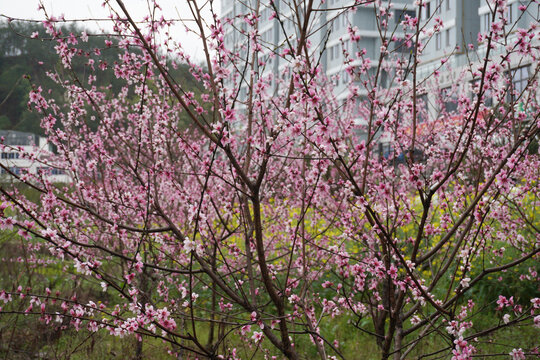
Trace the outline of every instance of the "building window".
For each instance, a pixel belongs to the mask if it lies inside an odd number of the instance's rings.
[[[430,18],[431,14],[431,11],[430,2],[428,2],[424,4],[421,10],[421,18],[422,20],[426,20]]]
[[[428,117],[428,110],[429,112],[428,103],[428,95],[426,94],[422,94],[418,96],[417,97],[417,124],[420,124],[426,121]]]
[[[341,47],[340,43],[329,48],[330,61],[339,59],[340,55],[340,47]]]
[[[517,68],[510,71],[511,81],[511,86],[508,92],[508,101],[512,101],[518,97],[519,97],[522,92],[526,89],[529,79],[529,66],[522,66],[524,67]]]
[[[52,168],[51,171],[51,175],[63,175],[65,173],[64,170],[55,168]]]
[[[446,9],[447,11],[451,9],[451,1],[453,0],[446,0]]]
[[[11,172],[12,173],[16,175],[20,175],[21,173],[21,168],[17,167],[10,167],[9,169]]]
[[[405,17],[406,15],[410,17],[410,18],[414,18],[416,17],[416,13],[415,11],[407,10],[395,10],[394,14],[395,20],[396,18],[396,23],[400,23],[403,21],[405,21]]]
[[[491,25],[491,13],[488,13],[483,15],[483,23],[484,31],[485,33],[489,33]]]
[[[1,154],[1,158],[4,159],[18,159],[20,155],[19,153],[11,152],[8,153],[4,152],[2,153]]]
[[[412,46],[408,46],[407,44],[407,40],[402,38],[398,38],[394,43],[394,51],[398,53],[401,53],[408,54],[411,52],[412,48]]]
[[[437,8],[436,10],[437,14],[441,14],[443,5],[443,0],[437,0],[436,4]]]
[[[450,31],[448,28],[445,32],[445,46],[448,47],[450,46]]]
[[[442,101],[444,105],[444,110],[448,113],[449,113],[454,111],[458,109],[457,100],[450,87],[447,87],[449,88],[442,89],[441,93],[442,99]]]
[[[242,101],[246,100],[247,98],[247,88],[245,87],[241,87],[239,95],[239,99]]]
[[[488,89],[484,91],[483,96],[484,104],[487,108],[493,106],[493,98],[492,93],[490,89]],[[471,86],[472,88],[477,87],[479,87],[481,82],[480,79],[476,79],[471,82]],[[477,96],[478,95],[473,92],[472,93],[472,102],[477,101]],[[477,89],[478,92],[482,91],[480,90],[482,89]]]
[[[344,85],[348,84],[348,83],[350,79],[348,72],[345,69],[342,73],[342,81]]]
[[[512,24],[513,22],[513,4],[511,4],[507,6],[506,15],[506,17],[508,24]]]
[[[440,50],[441,48],[441,33],[439,32],[437,33],[436,34],[435,40],[436,44],[436,50]]]

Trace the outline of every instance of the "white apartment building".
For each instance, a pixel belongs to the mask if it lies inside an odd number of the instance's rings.
[[[389,29],[398,29],[393,35],[399,39],[404,38],[398,25],[405,15],[414,16],[418,14],[429,35],[437,17],[443,22],[443,29],[428,40],[426,35],[420,40],[426,40],[418,72],[419,79],[430,76],[440,65],[442,58],[447,59],[439,85],[443,87],[452,85],[458,75],[471,60],[480,59],[485,52],[485,44],[478,44],[478,33],[490,31],[493,0],[422,0],[422,6],[418,7],[418,1],[408,0],[390,1],[392,16],[388,25]],[[357,6],[354,11],[345,11],[354,4],[354,0],[316,0],[314,8],[319,9],[314,14],[309,37],[314,54],[321,53],[320,62],[323,70],[334,83],[337,99],[346,98],[349,78],[344,66],[343,47],[351,53],[365,48],[365,57],[372,59],[372,68],[376,68],[381,44],[380,35],[374,12],[378,2],[368,6]],[[248,0],[244,1],[221,0],[221,16],[223,20],[232,19],[225,27],[225,47],[231,50],[243,48],[241,52],[244,56],[248,54],[247,36],[240,31],[248,28],[243,15],[255,12],[255,4],[260,3],[259,32],[263,46],[262,63],[264,67],[263,72],[283,76],[289,63],[274,54],[282,50],[289,40],[293,42],[297,37],[298,22],[303,20],[295,16],[303,11],[292,10],[291,0]],[[506,28],[512,40],[512,34],[520,28],[527,28],[533,23],[540,23],[540,4],[529,0],[508,0],[506,16],[508,20]],[[532,60],[513,55],[510,74],[516,87],[522,86],[532,73]],[[356,49],[352,49],[348,27],[356,27],[361,38]],[[398,40],[394,45],[395,56],[402,52],[407,58],[411,52]],[[239,99],[243,99],[247,93],[247,81],[241,84]],[[430,94],[426,94],[425,102],[430,104],[431,112],[435,111],[435,101],[430,100]],[[450,112],[455,106],[455,102],[449,100],[446,106]],[[384,80],[384,73],[380,80],[380,86],[393,86]],[[500,45],[494,52],[506,51]],[[241,76],[238,71],[234,71],[237,81]],[[382,6],[388,7],[389,1],[382,1]],[[528,7],[526,11],[520,10],[521,5]],[[447,90],[449,98],[456,97]],[[472,52],[477,52],[476,56],[470,56]],[[235,84],[232,78],[229,85]],[[475,82],[471,77],[468,82]]]
[[[0,182],[9,182],[14,180],[10,172],[18,176],[23,176],[29,174],[39,177],[43,177],[47,180],[54,183],[67,183],[71,181],[69,174],[64,170],[52,165],[54,157],[52,146],[45,138],[31,133],[7,130],[0,130],[0,165]]]
[[[427,78],[437,69],[442,70],[438,85],[443,91],[444,110],[449,113],[457,107],[456,101],[458,93],[468,92],[472,95],[472,89],[477,81],[467,70],[469,64],[479,65],[486,54],[486,41],[478,43],[478,35],[490,33],[493,17],[493,0],[430,0],[421,10],[421,25],[425,25],[428,31],[434,26],[434,20],[436,16],[442,20],[444,25],[443,29],[427,42],[421,59],[423,63],[419,66],[418,73],[420,78]],[[506,39],[494,44],[490,57],[493,58],[508,51],[499,43],[504,42],[511,44],[515,42],[518,29],[527,29],[533,24],[540,24],[540,4],[527,0],[508,0],[506,9],[504,13],[507,23],[504,30],[508,34]],[[500,85],[506,87],[505,79],[510,79],[511,86],[507,100],[511,100],[511,90],[522,91],[533,74],[535,69],[539,64],[530,57],[521,55],[514,52],[508,59],[509,67],[501,81]],[[437,113],[443,109],[436,105],[436,94],[426,94],[424,98],[429,105],[430,113]],[[496,105],[489,91],[485,95],[485,104],[489,106]],[[447,62],[441,69],[441,61],[444,57]],[[497,14],[496,21],[501,20]],[[538,36],[534,41],[538,44]],[[460,82],[455,81],[459,78]]]
[[[311,50],[320,63],[324,72],[334,82],[337,99],[344,99],[347,95],[347,85],[350,79],[344,64],[343,50],[345,49],[352,54],[364,48],[366,52],[364,56],[373,60],[372,67],[376,68],[381,44],[380,36],[374,14],[376,4],[356,7],[355,11],[345,11],[355,2],[351,0],[316,0],[314,6],[317,10],[312,16],[311,27],[308,31]],[[261,0],[259,10],[259,32],[263,49],[262,61],[264,68],[261,74],[270,73],[284,77],[289,62],[275,55],[287,47],[289,41],[292,45],[298,37],[299,24],[303,19],[296,17],[303,12],[292,8],[292,1],[286,0]],[[233,51],[244,48],[241,54],[247,55],[247,36],[240,32],[248,28],[243,16],[254,11],[257,0],[238,1],[234,0],[221,0],[221,20],[232,19],[231,23],[225,26],[225,47]],[[406,15],[415,16],[416,12],[412,0],[392,0],[392,16],[388,25],[389,30],[394,28]],[[348,30],[349,27],[357,29],[357,34],[361,36],[359,43],[353,47]],[[247,84],[241,84],[240,100],[247,94]],[[408,54],[410,50],[398,45],[394,50]],[[399,38],[404,36],[398,32],[393,35]],[[354,61],[346,66],[355,66]],[[235,84],[232,78],[229,86]]]

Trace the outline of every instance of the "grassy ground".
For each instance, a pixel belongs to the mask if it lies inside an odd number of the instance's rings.
[[[7,314],[0,312],[0,359],[133,359],[140,345],[133,335],[123,338],[111,337],[105,329],[93,334],[84,330],[77,332],[72,327],[60,328],[64,324],[44,325],[35,315]],[[0,289],[14,291],[13,284],[31,287],[42,293],[46,286],[67,296],[76,293],[79,301],[84,302],[89,299],[112,303],[118,301],[110,292],[103,293],[98,281],[85,282],[75,270],[61,262],[43,266],[33,265],[16,259],[24,259],[29,255],[16,231],[1,231],[0,236]],[[495,302],[499,294],[514,298],[517,303],[528,304],[531,297],[540,297],[539,286],[532,281],[524,282],[519,280],[521,274],[527,274],[530,266],[540,270],[539,265],[531,261],[507,272],[482,280],[467,294],[477,302],[477,309],[483,309],[473,318],[474,326],[465,335],[498,325],[502,314],[496,312]],[[373,337],[360,331],[353,326],[349,317],[343,315],[333,318],[326,318],[321,323],[321,331],[330,341],[339,340],[339,349],[346,359],[380,359],[380,352]],[[479,358],[494,359],[509,359],[508,353],[515,347],[530,349],[539,346],[540,330],[531,326],[529,321],[527,326],[520,326],[502,330],[475,341]],[[407,359],[417,359],[451,345],[447,339],[438,332],[426,337],[409,355]],[[142,343],[141,358],[146,359],[171,359],[168,350],[177,351],[160,340],[145,338]],[[239,337],[232,335],[227,341],[227,348],[245,348],[238,354],[241,359],[265,359],[265,354],[254,347],[248,348]],[[297,337],[293,336],[293,341],[303,360],[318,359],[318,354],[307,336]],[[426,358],[431,359],[450,359],[447,351]],[[32,251],[33,255],[46,257],[47,249]],[[371,331],[370,323],[367,318],[361,325]],[[12,310],[24,311],[26,304]],[[404,343],[416,340],[412,334]],[[197,333],[204,334],[207,329],[199,328]],[[508,250],[506,256],[512,257],[517,256]],[[269,354],[282,358],[278,351]],[[199,301],[204,301],[205,295],[201,294]],[[427,271],[424,277],[428,278],[432,275]],[[436,296],[443,297],[445,293],[437,294],[435,289]]]
[[[72,329],[56,331],[31,319],[22,315],[15,318],[2,317],[0,336],[0,359],[69,359],[73,360],[94,359],[134,359],[137,340],[132,336],[121,338],[110,337],[104,330],[94,333],[83,331],[77,332]],[[478,350],[477,354],[480,358],[499,359],[509,359],[508,353],[518,344],[524,348],[531,348],[538,345],[539,332],[529,327],[499,331],[497,335],[483,338],[476,343]],[[346,359],[359,359],[372,360],[380,359],[380,353],[375,343],[371,337],[352,330],[349,326],[341,323],[340,319],[336,319],[335,323],[329,323],[328,326],[333,326],[335,331],[334,336],[341,341],[339,347]],[[159,340],[145,338],[142,343],[142,359],[169,359],[174,357],[167,354],[168,346]],[[407,358],[416,359],[439,350],[444,342],[440,336],[431,336],[413,351]],[[318,355],[313,351],[313,347],[299,340],[296,345],[303,360],[318,359]],[[265,354],[252,348],[246,351],[239,351],[238,355],[243,359],[263,359]],[[446,353],[431,356],[427,359],[446,359],[451,357]],[[485,321],[489,322],[489,314],[485,314]],[[6,319],[13,326],[6,326]]]

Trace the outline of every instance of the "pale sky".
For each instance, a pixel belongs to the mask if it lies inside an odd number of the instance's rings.
[[[110,12],[101,6],[104,0],[42,0],[48,14],[57,17],[64,15],[65,19],[74,19],[107,18]],[[43,12],[38,11],[39,0],[0,0],[0,14],[13,18],[36,19],[42,20],[44,17]],[[192,34],[186,34],[184,25],[179,24],[175,28],[172,35],[175,40],[181,43],[185,51],[198,60],[203,60],[202,47],[198,39]],[[160,0],[158,2],[163,9],[164,16],[169,19],[186,19],[193,18],[187,4],[187,0]],[[134,19],[141,19],[148,14],[148,0],[124,0],[124,4]],[[101,27],[107,29],[109,22],[94,22],[85,22],[84,26],[88,28],[89,32],[96,31]],[[206,17],[210,20],[209,12],[206,12]],[[215,6],[219,6],[219,1],[215,1]],[[185,24],[189,26],[191,22],[187,21]],[[117,4],[114,0],[110,3]]]

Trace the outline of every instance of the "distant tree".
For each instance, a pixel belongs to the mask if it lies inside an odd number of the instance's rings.
[[[63,24],[58,30],[66,39],[72,34],[76,40],[88,32],[86,41],[79,41],[72,51],[77,53],[69,69],[64,68],[57,56],[55,48],[57,44],[54,38],[47,34],[41,23],[13,21],[0,22],[0,92],[0,128],[6,130],[17,130],[43,134],[43,130],[40,126],[41,114],[28,112],[28,94],[32,88],[30,84],[38,84],[51,91],[51,95],[58,105],[63,105],[65,101],[65,89],[49,77],[48,73],[59,75],[61,81],[76,82],[88,82],[88,76],[94,73],[87,62],[80,59],[83,54],[96,61],[96,67],[100,64],[107,64],[97,77],[94,84],[98,88],[107,88],[113,93],[118,93],[126,81],[115,76],[110,67],[118,61],[121,54],[116,37],[108,35],[94,34],[74,24]],[[201,85],[194,81],[185,64],[180,64],[170,71],[183,86],[197,94],[201,93]],[[110,39],[110,44],[106,45],[102,39]]]

